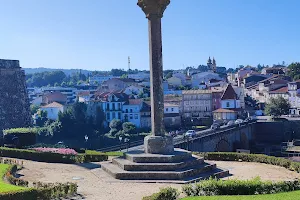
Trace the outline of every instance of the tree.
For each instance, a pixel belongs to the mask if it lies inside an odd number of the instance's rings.
[[[296,63],[291,63],[288,67],[288,75],[292,78],[294,79],[292,80],[296,80],[300,78],[300,63],[298,62],[294,62]]]
[[[173,73],[172,72],[168,72],[166,76],[164,77],[167,79],[171,78],[173,75]]]
[[[99,105],[96,109],[96,118],[95,125],[97,130],[99,130],[103,129],[103,123],[105,120],[105,115],[101,107]]]
[[[111,136],[115,136],[120,130],[121,132],[122,126],[122,125],[121,121],[117,119],[113,119],[110,123],[109,125],[110,129],[111,129],[109,133],[110,133]]]
[[[32,104],[31,106],[30,104],[31,115],[33,115],[38,112],[39,106]]]
[[[271,98],[269,103],[267,104],[265,108],[266,114],[276,117],[283,115],[285,115],[289,113],[290,104],[289,103],[287,100],[280,96],[276,98]]]
[[[127,74],[123,74],[123,75],[119,77],[123,79],[128,77],[128,75]]]
[[[126,122],[122,124],[123,132],[124,135],[131,135],[136,133],[136,127],[133,123],[129,122]]]

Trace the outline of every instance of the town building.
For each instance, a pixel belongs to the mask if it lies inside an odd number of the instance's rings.
[[[59,92],[67,96],[67,102],[68,104],[73,103],[76,101],[76,95],[77,89],[75,88],[56,87],[45,87],[41,88],[42,93],[48,93]]]
[[[114,78],[103,82],[100,86],[98,90],[104,92],[108,92],[119,91],[124,89],[132,85],[138,85],[138,84],[134,79],[124,78]]]
[[[182,94],[183,106],[182,117],[184,121],[184,123],[195,123],[200,124],[202,119],[207,119],[212,117],[212,94],[211,90],[184,90]]]
[[[89,77],[89,83],[92,84],[100,85],[104,82],[114,78],[119,78],[111,75],[96,75],[94,76]]]
[[[224,120],[222,121],[236,120],[239,114],[241,114],[241,108],[240,101],[238,98],[238,96],[235,91],[231,84],[228,84],[228,85],[221,97],[221,108],[218,109],[213,111],[213,116],[214,120]]]
[[[53,120],[57,120],[58,118],[59,112],[64,112],[65,108],[64,105],[61,104],[56,102],[54,102],[47,105],[43,106],[42,107],[41,105],[40,110],[48,112],[47,113],[47,118]]]
[[[137,128],[140,128],[141,126],[141,111],[143,100],[141,99],[129,99],[128,102],[124,103],[122,107],[122,112],[123,110],[122,117],[122,121],[126,122],[130,122],[134,124]]]
[[[124,103],[128,102],[128,95],[125,94],[120,92],[105,92],[101,93],[96,93],[94,96],[94,97],[93,101],[100,102],[101,102],[103,112],[105,113],[106,125],[108,125],[113,119],[117,119],[122,120],[122,108]]]
[[[270,68],[263,68],[261,72],[261,74],[268,75],[284,75],[285,73],[282,67],[274,67]]]
[[[300,80],[292,82],[290,82],[288,84],[288,92],[289,96],[288,99],[291,107],[290,110],[290,114],[295,115],[300,115]]]

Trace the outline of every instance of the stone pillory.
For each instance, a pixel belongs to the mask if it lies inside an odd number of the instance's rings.
[[[219,178],[228,175],[228,171],[221,170],[216,168],[216,164],[205,163],[203,158],[193,156],[191,152],[179,149],[174,149],[173,138],[165,135],[163,118],[164,116],[164,100],[162,83],[163,79],[162,48],[161,19],[166,8],[169,4],[171,0],[138,0],[138,5],[145,12],[147,19],[148,17],[150,69],[151,93],[151,115],[152,135],[145,137],[144,144],[144,150],[139,148],[125,153],[125,157],[115,158],[110,163],[102,163],[101,168],[117,179],[128,180],[135,180],[159,182],[186,183],[198,181],[211,176]],[[149,112],[150,108],[143,102],[143,112]]]
[[[166,8],[169,4],[171,0],[138,0],[138,5],[143,11],[148,19],[149,45],[150,69],[150,77],[151,87],[150,91],[151,95],[151,121],[152,135],[145,138],[145,153],[156,153],[161,154],[168,153],[172,153],[174,149],[173,146],[173,139],[165,135],[164,124],[163,120],[164,116],[164,105],[163,82],[163,74],[162,51],[162,44],[161,23],[161,19]]]

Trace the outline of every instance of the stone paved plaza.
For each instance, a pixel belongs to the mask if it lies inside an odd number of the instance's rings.
[[[180,189],[183,184],[152,183],[141,183],[129,181],[123,181],[115,179],[103,171],[100,167],[100,163],[92,163],[79,165],[75,164],[59,164],[38,162],[28,161],[24,161],[24,169],[19,172],[21,178],[30,181],[53,182],[77,182],[79,187],[78,189],[79,193],[87,200],[141,200],[143,196],[146,196],[158,191],[162,187],[171,186]],[[259,176],[264,180],[271,180],[275,181],[282,180],[289,180],[295,178],[300,178],[300,174],[293,172],[281,167],[256,163],[232,162],[214,161],[218,166],[229,169],[232,176],[223,179],[233,178],[244,179],[248,179]]]

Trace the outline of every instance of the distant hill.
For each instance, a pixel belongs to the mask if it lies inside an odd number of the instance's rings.
[[[30,74],[42,72],[49,71],[63,71],[67,76],[80,71],[80,69],[60,69],[44,68],[22,68],[25,70],[25,74]],[[85,70],[81,70],[81,73],[87,75],[93,71]]]

